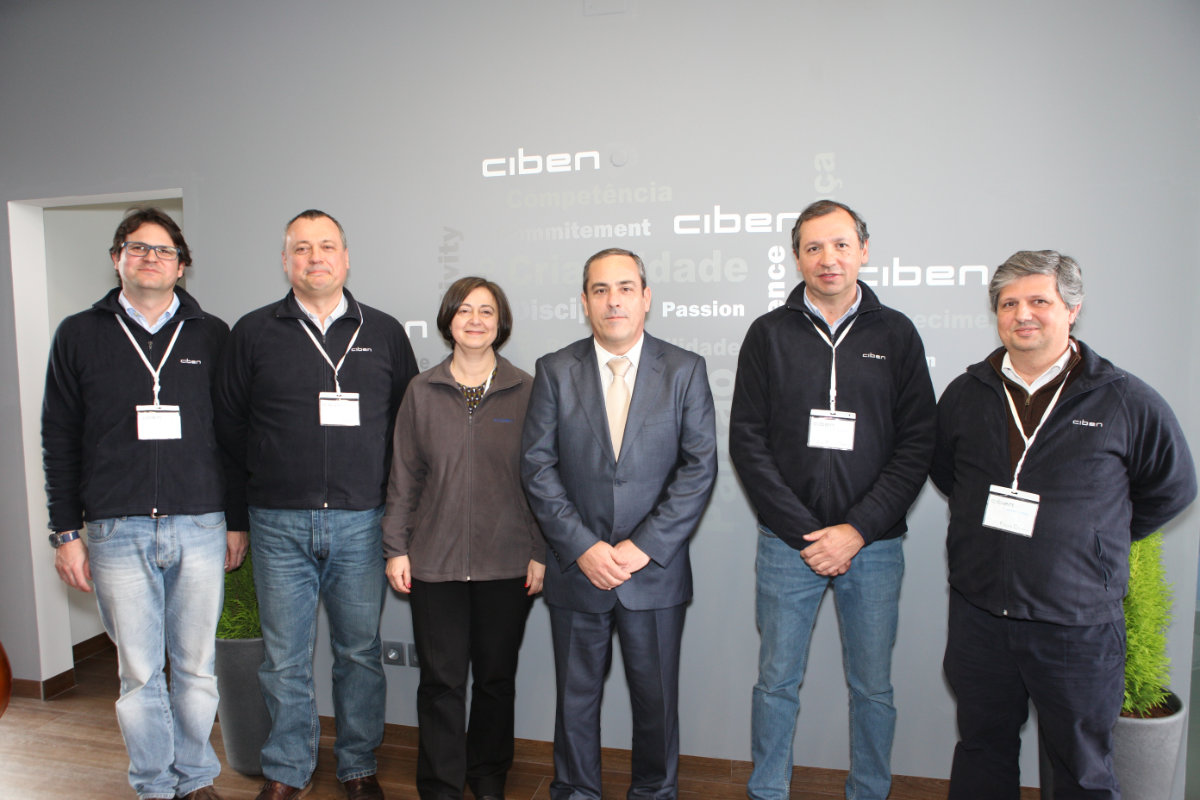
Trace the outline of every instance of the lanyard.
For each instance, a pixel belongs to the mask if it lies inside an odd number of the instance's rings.
[[[320,344],[308,326],[304,324],[304,320],[297,320],[320,354],[333,370],[335,383],[335,389],[338,394],[341,394],[339,378],[339,372],[344,362],[346,357],[353,347],[361,330],[362,324],[361,318],[359,324],[349,342],[346,351],[335,366],[323,347]]]
[[[845,325],[836,342],[831,341],[829,337],[811,317],[809,319],[817,333],[831,348],[832,352],[829,395],[829,403],[830,411],[836,411],[836,349],[843,341],[857,319],[857,315]]]
[[[160,361],[157,369],[153,367],[143,351],[137,343],[123,319],[118,315],[114,315],[121,327],[153,378],[154,405],[159,406],[159,395],[161,386],[160,379],[160,373],[176,342],[186,320],[181,320],[175,330],[169,344]]]
[[[1058,401],[1066,385],[1068,376],[1064,375],[1063,380],[1043,414],[1037,426],[1032,434],[1028,436],[1025,435],[1022,423],[1010,390],[1006,383],[1004,387],[1008,403],[1018,432],[1024,443],[1024,450],[1014,470],[1012,486],[1013,491],[1018,489],[1018,478],[1025,459],[1036,438]]]

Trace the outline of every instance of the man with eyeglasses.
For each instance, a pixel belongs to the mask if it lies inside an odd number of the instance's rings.
[[[382,668],[379,626],[386,586],[381,526],[395,416],[408,383],[418,370],[407,335],[398,320],[360,302],[344,288],[351,260],[341,223],[322,211],[308,210],[294,217],[285,228],[282,263],[293,290],[283,299],[245,315],[234,327],[223,362],[216,395],[218,436],[237,468],[230,471],[229,527],[249,531],[266,651],[260,682],[271,718],[271,731],[261,753],[265,783],[257,800],[296,800],[307,795],[317,762],[319,725],[312,677],[318,602],[327,610],[333,657],[333,697],[337,734],[334,747],[338,778],[350,800],[382,798],[374,750],[382,743],[386,684]]]
[[[194,298],[177,286],[192,258],[178,224],[158,208],[137,208],[128,213],[115,231],[110,254],[120,285],[87,310],[64,319],[55,334],[49,360],[42,419],[44,464],[56,570],[67,585],[95,595],[104,627],[117,646],[121,687],[116,712],[130,759],[129,780],[139,798],[220,799],[212,784],[221,766],[208,740],[218,704],[214,670],[215,632],[223,597],[223,572],[240,566],[247,547],[246,534],[226,532],[224,482],[214,430],[210,387],[229,328],[222,320],[203,311]],[[170,689],[164,674],[164,652],[170,659]]]

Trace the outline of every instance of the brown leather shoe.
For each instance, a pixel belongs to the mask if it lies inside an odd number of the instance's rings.
[[[221,796],[216,792],[215,788],[210,785],[193,791],[183,796],[183,800],[222,800]]]
[[[255,800],[299,800],[307,796],[312,786],[311,782],[305,786],[300,788],[293,787],[273,780],[267,780]]]
[[[364,777],[347,780],[343,784],[348,800],[385,800],[385,795],[375,775],[364,776]]]

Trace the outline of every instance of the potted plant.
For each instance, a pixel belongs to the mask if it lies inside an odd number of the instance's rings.
[[[1114,766],[1125,800],[1167,800],[1171,797],[1178,758],[1186,722],[1186,713],[1181,699],[1166,688],[1170,677],[1170,660],[1167,654],[1167,631],[1172,618],[1173,588],[1167,583],[1162,558],[1162,533],[1158,532],[1133,544],[1130,553],[1130,573],[1129,588],[1124,604],[1127,635],[1124,702],[1121,716],[1114,730]]]
[[[1186,711],[1180,698],[1168,690],[1170,660],[1167,654],[1167,632],[1172,618],[1173,588],[1167,583],[1162,558],[1162,533],[1158,532],[1132,544],[1129,557],[1130,571],[1127,595],[1124,600],[1126,652],[1124,700],[1121,714],[1114,729],[1114,767],[1124,800],[1169,800],[1172,794],[1175,772],[1186,722]],[[1052,769],[1042,751],[1040,772],[1043,800],[1052,800]]]
[[[270,718],[259,686],[258,671],[264,660],[265,652],[253,577],[252,560],[248,551],[241,567],[226,574],[224,604],[216,634],[216,671],[219,694],[218,714],[227,763],[237,771],[247,775],[261,775],[261,749],[270,729]]]

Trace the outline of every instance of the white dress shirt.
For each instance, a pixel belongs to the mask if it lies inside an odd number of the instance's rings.
[[[622,357],[605,350],[594,337],[593,339],[601,382],[602,398],[606,398],[608,390],[614,379],[614,374],[608,366],[608,360]],[[631,365],[624,377],[632,398],[640,356],[644,340],[644,332],[632,347],[623,356],[629,359]]]
[[[1069,340],[1069,346],[1059,358],[1044,372],[1029,385],[1016,371],[1013,367],[1008,352],[1006,351],[1001,364],[1001,370],[1005,376],[1024,389],[1031,395],[1051,381],[1064,370],[1076,346],[1073,340]]]

